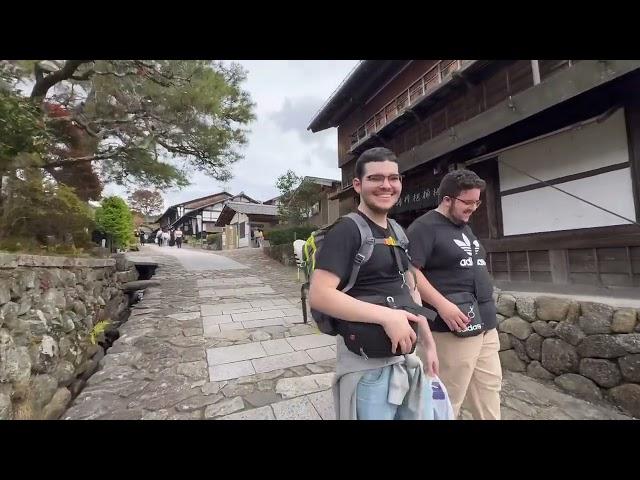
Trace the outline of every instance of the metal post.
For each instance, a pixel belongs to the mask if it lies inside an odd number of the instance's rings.
[[[307,290],[310,284],[306,283],[301,286],[301,304],[303,315],[303,321],[305,324],[308,323],[307,312],[306,303],[307,295]]]

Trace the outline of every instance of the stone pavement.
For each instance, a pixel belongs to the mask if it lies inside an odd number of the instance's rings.
[[[330,387],[335,365],[335,338],[321,334],[314,326],[303,324],[300,303],[300,285],[294,268],[285,267],[265,255],[257,248],[212,253],[188,248],[146,247],[131,256],[151,257],[160,264],[153,279],[161,281],[161,286],[148,289],[142,301],[133,307],[131,317],[120,329],[120,335],[101,362],[101,369],[89,379],[86,386],[64,415],[64,419],[334,419]],[[505,372],[503,390],[503,418],[508,419],[627,419],[608,404],[595,405],[562,393],[553,384],[548,385],[516,373]]]

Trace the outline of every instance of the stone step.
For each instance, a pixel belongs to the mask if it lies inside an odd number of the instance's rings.
[[[223,420],[335,420],[335,416],[333,398],[331,390],[322,391],[277,402],[261,407],[242,411],[219,417],[216,419]]]
[[[212,297],[243,297],[251,295],[267,293],[277,293],[268,285],[261,286],[256,286],[237,288],[227,288],[205,289],[200,289],[198,293],[201,298]]]
[[[330,373],[318,374],[296,377],[281,378],[277,381],[275,389],[276,393],[281,395],[283,399],[288,399],[319,392],[326,390],[331,389],[335,374],[331,372]]]
[[[231,346],[212,348],[206,350],[210,381],[217,381],[228,380],[257,373],[261,373],[328,360],[336,357],[335,337],[319,334],[311,334],[264,341],[259,341]]]
[[[201,279],[196,282],[198,288],[207,287],[223,287],[234,286],[255,285],[259,285],[264,283],[262,279],[254,276],[247,276],[243,277],[220,278],[216,279]]]
[[[121,285],[121,289],[126,292],[132,291],[143,290],[150,287],[156,286],[160,286],[162,284],[156,280],[136,280],[138,281],[133,281],[125,283]]]

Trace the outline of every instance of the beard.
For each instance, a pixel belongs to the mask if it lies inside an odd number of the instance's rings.
[[[460,218],[456,215],[455,210],[455,205],[451,204],[448,210],[448,216],[451,221],[457,225],[463,225],[468,223],[467,221]]]
[[[379,207],[368,201],[365,197],[361,195],[360,198],[361,200],[366,206],[369,210],[377,214],[384,214],[388,213],[393,206],[392,207],[387,209]]]

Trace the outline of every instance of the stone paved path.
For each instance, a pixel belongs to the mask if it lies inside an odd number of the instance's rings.
[[[334,419],[333,404],[330,389],[335,363],[335,338],[323,335],[313,326],[303,324],[299,296],[300,287],[295,269],[283,266],[266,256],[258,249],[244,249],[214,253],[185,248],[145,246],[142,251],[132,256],[151,257],[160,264],[154,279],[161,281],[161,286],[147,290],[143,300],[134,306],[131,317],[121,328],[121,335],[101,362],[101,369],[89,379],[85,388],[64,415],[64,419]],[[562,393],[557,388],[515,373],[505,372],[502,413],[505,419],[627,419],[608,404],[594,405]]]
[[[180,248],[164,247],[161,249],[158,248],[163,254],[170,255],[177,259],[184,268],[189,271],[227,270],[246,269],[250,267],[248,267],[227,257],[210,253],[206,251],[200,251],[188,248]],[[149,246],[146,250],[156,247]]]

